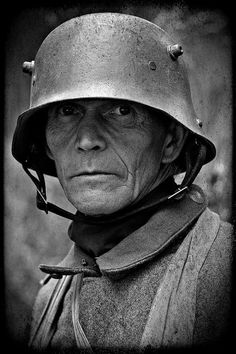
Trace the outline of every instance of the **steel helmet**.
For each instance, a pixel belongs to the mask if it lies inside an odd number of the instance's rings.
[[[38,155],[37,163],[42,173],[56,176],[54,162],[48,158],[44,149],[45,137],[44,132],[48,106],[53,103],[69,99],[100,98],[122,99],[140,103],[149,107],[165,112],[166,116],[170,116],[189,130],[191,139],[197,139],[206,149],[205,164],[215,158],[215,148],[212,142],[202,132],[201,124],[194,111],[187,74],[182,55],[182,49],[166,32],[156,25],[144,19],[131,15],[115,13],[93,13],[70,19],[59,26],[50,33],[43,42],[38,51],[34,61],[24,63],[24,71],[31,72],[31,89],[30,108],[19,116],[13,140],[12,151],[14,157],[29,168],[35,169],[35,151]]]

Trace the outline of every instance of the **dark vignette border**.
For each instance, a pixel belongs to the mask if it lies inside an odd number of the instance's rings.
[[[29,353],[29,350],[17,344],[12,343],[6,332],[5,323],[5,312],[4,281],[5,276],[4,265],[4,181],[4,88],[5,52],[7,49],[5,45],[8,31],[14,22],[16,17],[27,9],[46,8],[65,10],[71,7],[80,5],[81,10],[81,14],[92,12],[105,11],[118,11],[126,6],[158,5],[164,8],[170,8],[174,5],[187,5],[192,12],[199,10],[220,10],[228,17],[232,36],[232,51],[233,73],[232,87],[233,95],[233,117],[236,110],[235,93],[236,95],[236,75],[235,64],[236,60],[235,25],[235,21],[232,1],[227,0],[223,1],[203,0],[139,0],[116,0],[112,1],[106,0],[36,0],[23,0],[20,2],[15,2],[7,1],[9,3],[1,6],[0,37],[2,54],[1,52],[0,81],[1,103],[0,140],[1,144],[0,149],[0,157],[2,164],[0,171],[0,182],[1,188],[0,193],[0,210],[2,210],[1,219],[1,227],[0,231],[1,235],[0,256],[0,277],[1,281],[0,288],[0,321],[1,325],[0,332],[1,346],[9,352],[16,350],[20,353]],[[235,226],[236,218],[236,183],[234,183],[236,176],[235,165],[236,167],[236,160],[235,143],[233,143],[233,151],[232,174],[233,187],[232,210],[232,222]],[[227,342],[222,346],[203,348],[197,348],[190,353],[195,352],[219,353],[224,352],[231,353],[231,344]],[[233,302],[232,313],[231,339],[233,344],[234,332],[236,328],[235,319],[236,296],[235,281],[233,283],[232,298]],[[236,140],[236,120],[233,119],[233,142]],[[180,350],[172,350],[167,352],[182,353],[190,352],[189,350],[178,349]],[[235,278],[236,263],[234,258],[233,278]],[[128,353],[128,351],[120,351],[123,353]]]

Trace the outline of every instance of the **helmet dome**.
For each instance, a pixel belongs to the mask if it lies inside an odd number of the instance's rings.
[[[181,48],[166,32],[156,25],[144,19],[131,15],[115,13],[94,13],[78,17],[65,22],[52,31],[41,44],[34,61],[25,65],[25,69],[31,72],[31,90],[30,107],[19,116],[17,125],[14,135],[12,147],[13,156],[21,163],[27,163],[29,168],[34,168],[34,161],[30,156],[33,148],[39,142],[45,142],[44,132],[46,119],[46,112],[49,105],[60,101],[76,99],[94,98],[121,99],[139,103],[164,112],[188,129],[192,138],[197,137],[198,141],[206,146],[207,152],[205,163],[211,161],[215,155],[215,146],[204,134],[199,124],[199,120],[194,111],[188,78],[182,54]],[[38,162],[43,173],[56,176],[54,162],[48,158],[45,151],[41,148]]]

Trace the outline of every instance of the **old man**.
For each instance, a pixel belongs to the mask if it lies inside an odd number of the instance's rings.
[[[71,19],[53,30],[43,42],[33,62],[24,62],[24,70],[31,74],[31,107],[19,117],[13,141],[13,154],[36,185],[38,207],[48,212],[53,212],[70,219],[69,236],[73,244],[69,253],[59,265],[40,265],[41,270],[47,274],[36,300],[33,315],[30,345],[33,349],[60,352],[81,350],[98,352],[133,349],[191,347],[204,344],[218,343],[227,334],[230,318],[231,226],[220,220],[219,216],[208,209],[206,197],[200,188],[192,183],[203,165],[215,158],[215,146],[204,134],[201,120],[194,113],[182,47],[172,39],[157,25],[138,17],[115,13],[94,13]],[[67,198],[77,210],[75,216],[47,201],[44,173],[58,178]],[[185,175],[180,185],[175,183],[175,176],[184,171]]]

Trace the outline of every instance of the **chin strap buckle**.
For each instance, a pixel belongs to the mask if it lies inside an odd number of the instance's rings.
[[[37,189],[36,202],[38,209],[45,211],[46,214],[48,214],[48,203],[39,189]]]
[[[173,199],[171,198],[180,199],[183,197],[184,193],[183,194],[181,193],[188,190],[188,186],[186,186],[182,188],[178,188],[178,190],[173,194],[169,196],[168,195],[168,200]]]

